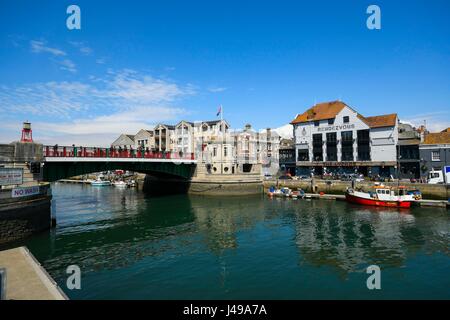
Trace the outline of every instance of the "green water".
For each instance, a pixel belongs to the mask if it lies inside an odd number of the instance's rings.
[[[24,242],[71,299],[316,299],[357,299],[450,298],[450,211],[438,208],[390,209],[367,208],[336,201],[271,199],[262,196],[230,198],[198,197],[182,195],[152,198],[132,189],[121,190],[113,187],[96,187],[76,185],[57,184],[53,186],[58,226],[53,230],[30,238]],[[81,290],[69,290],[66,286],[66,267],[74,263],[82,270]],[[368,290],[366,267],[375,263],[381,267],[381,290]]]

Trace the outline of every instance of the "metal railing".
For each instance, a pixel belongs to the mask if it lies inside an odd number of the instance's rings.
[[[75,146],[59,146],[44,146],[43,153],[45,157],[78,157],[85,158],[89,157],[96,158],[133,158],[156,159],[172,159],[195,160],[195,156],[194,153],[190,153],[155,151],[140,148],[136,149],[130,148],[131,149],[112,147],[108,148]]]

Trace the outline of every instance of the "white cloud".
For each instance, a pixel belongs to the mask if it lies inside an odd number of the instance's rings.
[[[96,145],[105,141],[105,136],[110,138],[109,144],[120,133],[134,133],[143,128],[147,128],[158,122],[175,120],[188,113],[183,108],[172,106],[173,102],[187,96],[195,94],[194,89],[190,85],[182,86],[175,83],[158,79],[130,70],[116,72],[111,70],[109,74],[104,77],[90,77],[86,83],[78,82],[51,82],[31,84],[19,87],[0,86],[0,111],[14,116],[14,119],[28,118],[32,120],[35,137],[42,142],[63,144],[57,139],[64,140],[73,139],[76,144],[85,139],[87,135],[91,135],[91,139],[85,140],[91,145]],[[20,130],[20,123],[15,123],[16,128],[10,130]]]
[[[400,118],[401,122],[410,124],[415,127],[418,127],[422,125],[426,124],[427,129],[431,132],[439,132],[449,127],[450,127],[450,120],[448,111],[438,111],[434,112],[413,115],[409,117],[404,118]]]
[[[63,60],[58,62],[61,66],[60,65],[60,69],[69,71],[73,73],[77,72],[76,66],[74,62],[69,59],[65,59]]]
[[[88,46],[83,42],[71,41],[69,41],[70,44],[75,47],[84,55],[90,55],[93,53],[93,49]]]
[[[209,90],[208,91],[213,93],[217,93],[222,92],[228,89],[224,87],[211,87],[207,89]]]
[[[94,61],[98,64],[105,64],[106,61],[105,58],[99,58]]]
[[[66,52],[63,51],[59,49],[46,46],[46,42],[44,41],[31,40],[30,43],[31,48],[32,52],[39,53],[49,53],[55,56],[66,56]]]
[[[275,129],[273,130],[275,131],[283,138],[284,138],[288,139],[293,138],[293,127],[291,124],[287,124],[283,126]]]

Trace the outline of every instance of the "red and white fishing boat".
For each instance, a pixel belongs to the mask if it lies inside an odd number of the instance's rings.
[[[368,192],[358,191],[349,188],[345,195],[348,202],[364,205],[377,206],[387,207],[408,208],[412,205],[410,204],[416,200],[413,195],[406,194],[406,190],[405,187],[399,187],[398,195],[395,194],[395,190],[391,187],[386,186],[382,185],[375,185],[372,190]]]

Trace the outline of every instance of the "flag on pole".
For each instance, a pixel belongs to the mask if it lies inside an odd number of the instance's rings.
[[[217,112],[216,116],[219,116],[221,114],[222,110],[222,105],[219,105],[219,108]]]

